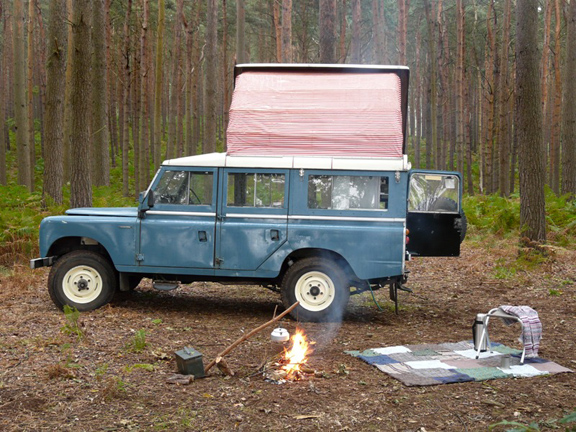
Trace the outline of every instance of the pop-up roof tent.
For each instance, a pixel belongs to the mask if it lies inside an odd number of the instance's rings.
[[[401,157],[405,152],[405,138],[409,69],[401,66],[304,65],[282,64],[249,64],[235,66],[235,88],[232,99],[227,137],[227,153],[232,156],[265,155],[289,155],[367,157]]]

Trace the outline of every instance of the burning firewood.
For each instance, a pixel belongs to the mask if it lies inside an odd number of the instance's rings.
[[[224,350],[218,354],[217,359],[221,358],[233,350],[235,347],[255,334],[261,331],[265,328],[278,321],[298,306],[300,302],[296,302],[291,306],[279,315],[271,320],[248,333],[244,335],[229,346]],[[210,369],[217,364],[217,360],[212,360],[205,368],[206,375]]]

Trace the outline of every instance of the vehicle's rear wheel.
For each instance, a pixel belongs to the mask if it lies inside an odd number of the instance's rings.
[[[51,299],[61,310],[66,304],[81,311],[87,311],[96,309],[110,302],[114,296],[117,286],[117,279],[115,271],[110,262],[99,254],[91,251],[79,250],[69,253],[59,258],[51,269],[48,281],[48,288]]]
[[[326,321],[341,321],[349,299],[350,292],[346,275],[343,270],[332,261],[318,258],[307,258],[296,262],[286,271],[282,283],[282,300],[286,309],[297,301],[300,305],[291,312],[291,316],[301,321],[321,322]]]

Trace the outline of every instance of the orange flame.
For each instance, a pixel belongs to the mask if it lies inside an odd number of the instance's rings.
[[[282,368],[287,374],[286,379],[299,379],[299,376],[302,372],[300,367],[308,361],[306,356],[312,352],[310,347],[311,343],[308,342],[307,337],[301,329],[297,329],[295,334],[291,337],[292,347],[284,353],[284,361],[287,363]]]

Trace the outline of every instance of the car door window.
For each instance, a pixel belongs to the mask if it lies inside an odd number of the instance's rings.
[[[313,209],[356,210],[386,210],[388,207],[388,198],[389,190],[388,177],[371,176],[327,175],[310,175],[308,186],[308,208]]]
[[[284,208],[285,179],[285,175],[277,173],[229,173],[228,178],[227,206],[232,207],[278,208]]]
[[[158,204],[193,205],[212,205],[213,192],[213,176],[212,172],[167,171],[162,176],[155,191],[156,199]]]

